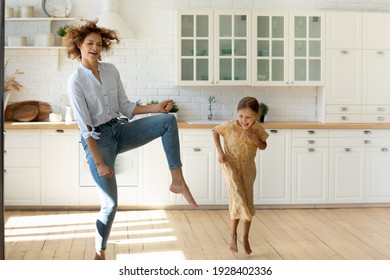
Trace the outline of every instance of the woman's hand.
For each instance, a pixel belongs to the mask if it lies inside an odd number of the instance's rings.
[[[223,152],[221,153],[219,153],[218,160],[221,164],[226,162],[227,161],[226,156]]]
[[[113,178],[115,175],[114,171],[105,163],[101,163],[96,165],[99,176],[107,178]]]
[[[160,102],[157,104],[156,103],[157,108],[157,112],[162,113],[168,113],[173,107],[173,100],[167,100]]]

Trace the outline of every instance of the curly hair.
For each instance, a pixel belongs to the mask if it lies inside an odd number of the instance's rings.
[[[259,103],[257,99],[253,97],[243,97],[239,102],[237,107],[237,111],[243,109],[247,108],[251,109],[254,113],[258,114],[259,113],[259,109],[260,107]]]
[[[102,38],[102,48],[103,52],[107,52],[111,49],[113,40],[117,43],[121,42],[120,41],[117,32],[113,30],[102,27],[97,27],[98,19],[92,20],[87,20],[82,18],[81,21],[85,21],[85,24],[78,26],[70,26],[66,28],[65,43],[67,48],[67,52],[68,58],[82,60],[81,53],[79,47],[84,41],[85,37],[92,33],[99,34]],[[101,60],[101,57],[98,59]]]

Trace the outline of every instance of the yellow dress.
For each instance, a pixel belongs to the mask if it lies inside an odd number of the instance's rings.
[[[255,213],[253,197],[253,187],[256,176],[256,167],[254,159],[257,151],[257,147],[248,137],[244,129],[234,120],[230,121],[227,121],[214,128],[224,139],[224,152],[227,158],[226,162],[222,164],[225,182],[228,188],[230,201],[229,206],[229,211],[231,219],[243,219],[251,221]],[[259,122],[256,121],[252,126],[252,129],[257,132],[262,141],[266,141],[269,135],[264,129]]]

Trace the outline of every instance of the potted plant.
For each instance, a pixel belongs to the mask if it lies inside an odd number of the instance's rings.
[[[264,122],[265,116],[267,115],[268,111],[268,107],[265,103],[261,103],[258,105],[260,105],[259,109],[260,121],[261,123]]]
[[[66,24],[64,26],[60,26],[57,30],[57,35],[61,37],[61,45],[63,46],[65,45],[64,40],[64,38],[67,33],[67,28],[71,27],[70,26]]]

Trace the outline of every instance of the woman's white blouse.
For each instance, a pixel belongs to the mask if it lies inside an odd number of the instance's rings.
[[[85,67],[81,64],[70,77],[68,81],[68,93],[75,120],[79,126],[81,134],[84,139],[91,137],[99,140],[99,134],[94,128],[111,120],[118,117],[122,114],[130,119],[133,118],[133,112],[137,104],[129,101],[124,89],[119,72],[113,64],[107,63],[99,63],[98,68],[100,75],[101,82],[93,75],[92,71]],[[92,127],[92,131],[88,131],[87,125]]]

